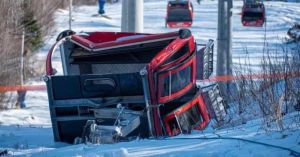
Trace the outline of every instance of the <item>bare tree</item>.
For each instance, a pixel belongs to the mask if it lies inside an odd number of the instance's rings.
[[[254,75],[249,57],[246,59],[245,63],[240,63],[235,69],[235,73],[239,76],[240,79],[235,81],[239,91],[234,100],[236,100],[231,107],[239,117],[243,121],[259,117],[263,117],[264,123],[263,129],[267,129],[275,123],[279,131],[286,128],[283,122],[283,117],[286,113],[295,111],[296,110],[300,110],[300,59],[300,50],[299,44],[291,45],[287,45],[283,43],[281,47],[280,46],[275,49],[268,49],[267,47],[262,51],[263,55],[260,66],[259,75]]]
[[[21,40],[21,34],[23,30],[30,33],[34,33],[35,36],[26,37],[25,50],[25,73],[28,73],[29,71],[34,72],[34,67],[28,66],[27,60],[33,56],[33,52],[42,45],[42,41],[43,37],[50,33],[53,23],[53,15],[57,8],[62,7],[62,2],[59,0],[2,0],[0,3],[0,21],[1,19],[0,28],[0,66],[1,64],[0,79],[1,79],[0,86],[17,85],[20,83],[20,68]],[[12,102],[11,101],[13,94],[11,93],[0,93],[0,109],[8,108],[8,102]]]

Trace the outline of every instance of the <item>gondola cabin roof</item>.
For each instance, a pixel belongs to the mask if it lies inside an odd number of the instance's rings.
[[[71,36],[70,41],[79,47],[86,51],[78,51],[73,53],[71,57],[80,57],[98,55],[104,55],[110,53],[120,53],[133,47],[136,50],[140,48],[141,50],[148,46],[149,47],[157,46],[163,44],[166,46],[167,44],[164,43],[169,43],[178,37],[178,32],[165,33],[159,34],[151,34],[131,33],[127,33],[119,32],[121,33],[111,32],[95,32],[91,33],[88,33],[84,35],[75,35]]]

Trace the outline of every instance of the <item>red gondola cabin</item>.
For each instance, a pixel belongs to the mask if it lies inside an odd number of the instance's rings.
[[[158,34],[148,34],[108,32],[91,32],[83,34],[77,34],[71,31],[62,32],[48,54],[46,66],[47,75],[44,77],[48,90],[49,104],[55,141],[73,143],[77,138],[98,143],[110,143],[138,136],[144,138],[152,136],[158,137],[167,135],[172,136],[182,133],[188,133],[195,129],[199,130],[205,128],[214,114],[209,115],[208,110],[209,105],[216,104],[212,95],[205,100],[204,93],[196,84],[196,80],[208,78],[212,71],[213,41],[211,40],[205,45],[197,47],[193,36],[189,30],[184,29],[177,32]],[[52,66],[52,60],[55,50],[60,46],[63,75],[57,75],[55,70]],[[214,113],[219,113],[217,110],[213,109]],[[206,67],[210,67],[207,72]]]
[[[172,0],[174,1],[169,1],[167,7],[166,23],[165,24],[166,27],[175,28],[191,27],[193,22],[193,8],[192,3],[188,0]]]
[[[264,23],[266,18],[265,17],[265,7],[262,1],[258,0],[244,0],[244,4],[242,10],[241,19],[243,26],[250,26],[259,27],[263,26]]]

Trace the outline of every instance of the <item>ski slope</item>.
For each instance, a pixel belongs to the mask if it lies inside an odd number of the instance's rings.
[[[268,156],[289,156],[290,152],[280,149],[235,140],[197,139],[175,139],[171,140],[165,139],[156,140],[152,139],[137,139],[130,142],[123,142],[115,144],[105,145],[70,145],[62,143],[54,143],[53,138],[46,91],[28,92],[26,103],[28,105],[27,109],[2,111],[0,113],[0,149],[8,149],[10,155],[29,156],[93,156],[97,157],[142,156],[209,156],[214,157],[253,156],[267,157]],[[262,57],[264,45],[269,49],[276,49],[282,46],[282,41],[286,34],[287,29],[295,22],[300,20],[300,3],[272,2],[265,2],[267,21],[265,27],[242,27],[239,14],[242,6],[242,1],[234,1],[233,16],[233,51],[232,55],[234,64],[243,63],[248,57],[253,67],[259,66]],[[217,130],[210,128],[202,132],[195,132],[191,135],[181,136],[174,138],[192,138],[223,137],[234,137],[247,139],[271,144],[281,146],[295,150],[300,152],[300,117],[299,113],[293,113],[284,117],[286,130],[280,133],[275,129],[267,132],[262,128],[260,119],[254,120],[243,125],[229,129]],[[104,31],[120,31],[121,22],[121,3],[106,5],[107,13],[113,20],[91,16],[97,12],[97,6],[90,6],[74,7],[72,29],[77,32]],[[209,39],[217,39],[217,1],[203,1],[199,6],[194,0],[195,19],[191,30],[198,43],[204,43]],[[176,31],[179,29],[173,29],[165,28],[164,22],[167,0],[145,0],[144,7],[144,33],[158,33],[165,32]],[[46,40],[45,45],[36,56],[36,60],[44,61],[48,50],[55,41],[55,39],[59,32],[68,29],[68,10],[58,10],[56,13],[56,23],[54,31]],[[55,65],[59,67],[60,63],[59,55],[57,52],[54,58]],[[27,82],[27,84],[43,84],[43,82]]]

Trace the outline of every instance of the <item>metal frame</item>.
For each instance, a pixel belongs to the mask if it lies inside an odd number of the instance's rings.
[[[141,74],[142,79],[144,94],[144,98],[146,106],[147,117],[148,121],[149,133],[152,138],[155,134],[154,130],[155,130],[152,118],[153,116],[151,105],[151,101],[150,99],[151,99],[150,95],[148,79],[148,73],[146,69],[147,68],[145,68],[140,71],[140,76]]]
[[[213,72],[213,65],[214,47],[214,40],[210,39],[209,40],[206,44],[197,44],[197,46],[205,46],[199,50],[197,50],[197,62],[201,62],[200,63],[196,65],[201,67],[197,67],[197,69],[200,68],[200,70],[197,70],[198,75],[201,75],[197,78],[202,80],[204,79],[208,79],[211,75]]]
[[[45,82],[47,86],[48,96],[49,107],[51,120],[53,133],[54,137],[54,140],[57,141],[61,141],[61,139],[59,135],[59,132],[57,123],[56,119],[55,108],[52,107],[52,106],[54,99],[53,93],[52,90],[52,84],[51,77],[47,76],[44,76],[43,79]]]
[[[198,130],[202,129],[208,125],[210,119],[209,118],[205,103],[201,95],[197,94],[197,96],[187,103],[178,108],[169,114],[164,118],[164,122],[165,124],[166,130],[169,136],[175,136],[170,128],[169,121],[175,118],[176,118],[177,123],[178,127],[179,125],[180,133],[182,133],[182,130],[180,125],[177,119],[177,117],[189,109],[196,105],[197,105],[201,115],[200,115],[203,120],[204,121],[196,125],[193,129],[197,129]]]

